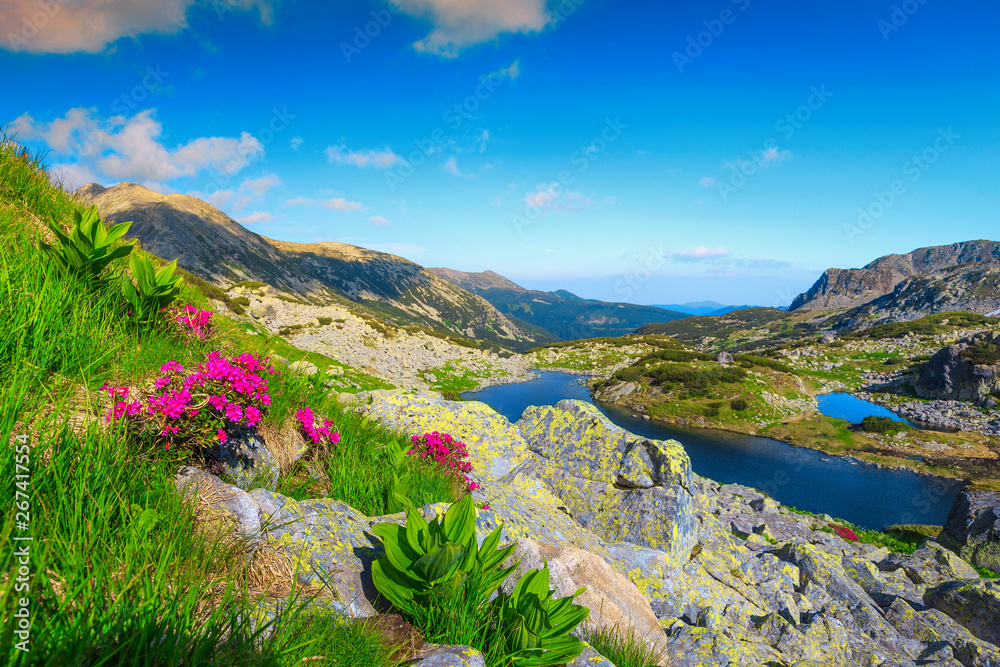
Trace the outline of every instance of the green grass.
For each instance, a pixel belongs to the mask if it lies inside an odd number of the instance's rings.
[[[653,667],[664,663],[664,657],[660,655],[642,639],[631,632],[616,625],[608,628],[597,629],[592,627],[584,628],[580,634],[580,638],[587,642],[595,650],[610,661],[617,667]]]
[[[260,553],[239,536],[210,529],[172,484],[178,461],[143,449],[119,428],[105,425],[95,389],[104,382],[135,386],[151,378],[165,361],[176,360],[187,366],[200,362],[207,351],[267,353],[273,340],[247,335],[245,325],[216,317],[219,336],[213,341],[190,341],[173,335],[168,328],[140,329],[126,317],[117,290],[125,267],[120,261],[110,268],[108,285],[101,289],[51,269],[36,244],[50,215],[65,223],[76,205],[66,193],[49,183],[41,159],[4,137],[0,134],[0,322],[0,443],[19,444],[14,436],[27,436],[27,455],[10,446],[0,447],[0,504],[28,503],[28,528],[18,527],[15,511],[5,511],[0,523],[0,572],[11,573],[23,564],[14,549],[29,545],[27,590],[17,590],[17,579],[6,574],[0,581],[0,615],[9,620],[22,596],[30,600],[30,652],[17,651],[13,623],[0,627],[0,662],[11,665],[88,665],[239,664],[272,665],[333,664],[380,667],[391,664],[374,632],[311,611],[307,600],[294,599],[276,616],[277,636],[261,642],[266,625],[252,632],[246,618],[264,592],[251,584]],[[379,476],[383,487],[370,494],[371,510],[387,507],[385,455],[406,442],[404,437],[338,408],[320,381],[287,372],[269,382],[274,400],[266,420],[271,426],[285,425],[297,408],[308,406],[333,418],[347,445],[324,454],[323,466],[343,478]],[[449,498],[438,476],[407,461],[400,473],[425,500]],[[220,290],[189,276],[180,300],[206,308]],[[335,489],[346,497],[356,492],[343,480]],[[284,489],[294,489],[294,480],[284,480]]]

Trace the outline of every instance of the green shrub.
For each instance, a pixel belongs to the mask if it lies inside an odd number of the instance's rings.
[[[964,359],[975,365],[993,366],[1000,362],[1000,351],[996,344],[984,341],[978,341],[961,352],[959,356]]]
[[[720,412],[720,408],[714,407],[709,406],[704,408],[704,413],[706,417],[710,418],[714,418],[719,416]]]
[[[730,408],[735,411],[746,411],[749,407],[749,403],[746,399],[742,398],[735,398],[730,401]]]
[[[860,426],[863,431],[871,433],[886,434],[890,434],[905,430],[905,424],[886,416],[876,416],[870,415],[863,419]]]
[[[320,317],[319,316],[318,321],[321,326],[327,326],[332,324],[333,320],[332,318],[326,317]]]

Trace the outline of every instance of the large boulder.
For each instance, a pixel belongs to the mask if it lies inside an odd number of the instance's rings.
[[[1000,573],[1000,492],[971,490],[962,492],[956,497],[940,538],[948,545],[956,549],[961,556],[975,565]]]
[[[956,344],[944,348],[935,354],[921,369],[915,388],[917,395],[923,398],[978,402],[985,399],[990,394],[1000,390],[1000,364],[978,365],[963,356],[964,351],[976,345],[997,347],[1000,334],[987,333],[963,340]]]
[[[895,600],[886,610],[886,618],[906,637],[918,640],[932,646],[947,642],[954,659],[965,667],[1000,667],[1000,649],[994,645],[977,638],[948,615],[936,609],[917,611],[910,605],[900,600]]]
[[[430,393],[411,394],[395,391],[381,390],[357,394],[358,411],[391,427],[412,435],[435,432],[447,433],[466,444],[475,467],[474,474],[482,480],[493,480],[508,474],[520,463],[528,458],[528,449],[519,432],[509,421],[485,404],[474,401],[448,401]]]
[[[554,406],[535,406],[527,408],[517,424],[530,451],[537,455],[530,467],[532,476],[543,480],[562,501],[566,511],[585,527],[612,542],[629,542],[668,553],[679,563],[686,558],[696,541],[696,525],[693,514],[692,475],[690,460],[680,442],[640,438],[611,423],[595,406],[582,401],[564,400]]]
[[[925,591],[924,602],[928,607],[940,610],[958,622],[978,638],[996,645],[1000,645],[1000,580],[967,579],[947,582]]]
[[[543,568],[547,562],[550,572],[550,584],[555,591],[555,598],[570,596],[581,587],[586,589],[574,602],[591,610],[585,625],[592,630],[616,631],[631,635],[643,642],[657,655],[662,655],[667,647],[666,637],[648,601],[631,581],[615,570],[604,560],[590,553],[578,549],[558,547],[528,539],[519,540],[514,556],[518,561],[518,567],[505,586],[511,587],[527,570]]]

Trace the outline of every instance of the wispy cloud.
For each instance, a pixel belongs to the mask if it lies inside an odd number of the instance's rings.
[[[304,142],[303,138],[299,137],[293,137],[290,141],[290,145],[293,150],[297,151],[301,146]]]
[[[717,179],[713,177],[707,176],[699,179],[698,185],[702,187],[712,187],[717,183]]]
[[[282,184],[281,178],[273,174],[269,174],[256,179],[250,179],[243,181],[240,187],[258,196],[262,196],[271,188]]]
[[[314,203],[314,200],[301,196],[300,196],[295,198],[287,200],[282,206],[285,207],[291,207],[309,204]]]
[[[578,212],[590,207],[616,204],[618,200],[614,197],[605,197],[598,201],[578,191],[564,191],[557,182],[548,185],[542,184],[537,186],[536,190],[525,195],[524,202],[527,207],[539,208],[545,211]]]
[[[444,164],[444,170],[448,173],[452,175],[464,178],[468,178],[472,176],[461,172],[457,164],[457,160],[455,156],[451,156]]]
[[[240,223],[246,225],[266,223],[272,220],[274,216],[270,213],[264,212],[256,212],[243,216],[238,219]]]
[[[381,150],[348,150],[345,145],[329,146],[325,152],[329,161],[333,163],[354,165],[362,168],[371,167],[378,169],[387,169],[400,162],[401,158],[392,151],[388,146]]]
[[[350,202],[343,198],[333,198],[322,202],[322,207],[329,209],[344,212],[361,211],[364,207],[360,202]]]
[[[716,247],[712,248],[702,245],[690,250],[683,251],[669,255],[674,259],[680,261],[696,261],[713,260],[721,258],[728,257],[732,254],[731,251],[723,247]]]
[[[369,218],[369,224],[373,226],[383,227],[387,227],[391,226],[391,222],[385,218],[381,216],[373,216]]]
[[[494,40],[504,33],[531,33],[540,31],[549,23],[546,11],[546,0],[491,0],[487,2],[475,2],[467,0],[395,0],[397,6],[409,15],[430,20],[434,26],[431,33],[413,45],[416,50],[450,58],[456,57],[466,48],[473,45]]]

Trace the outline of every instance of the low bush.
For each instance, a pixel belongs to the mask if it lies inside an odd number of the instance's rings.
[[[861,430],[871,433],[884,434],[893,434],[905,430],[905,424],[886,416],[877,416],[871,415],[865,417],[860,424]]]
[[[991,366],[1000,363],[1000,349],[996,344],[985,341],[978,341],[961,352],[959,356],[964,359],[975,365]]]
[[[730,401],[730,408],[735,411],[741,412],[747,410],[749,407],[749,403],[746,399],[742,398],[735,398]]]

